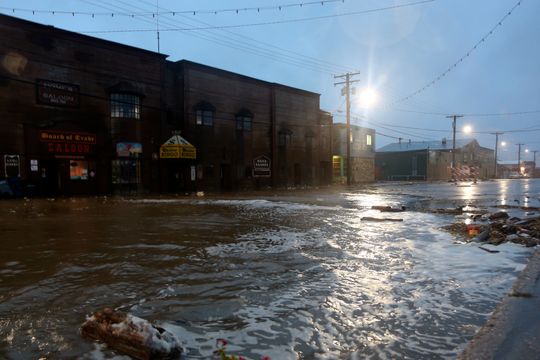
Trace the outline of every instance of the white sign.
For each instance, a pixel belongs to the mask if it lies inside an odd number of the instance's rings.
[[[19,155],[4,155],[4,160],[5,176],[6,178],[11,177],[16,177],[14,176],[20,177],[20,159]]]
[[[31,159],[30,162],[30,170],[33,172],[37,172],[38,170],[38,160],[34,159]]]

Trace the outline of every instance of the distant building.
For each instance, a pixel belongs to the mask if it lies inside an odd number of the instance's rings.
[[[451,164],[452,160],[452,141],[443,139],[439,141],[400,142],[387,145],[377,150],[375,160],[377,179],[382,180],[452,180]],[[494,174],[494,151],[480,146],[476,140],[456,140],[455,166],[458,178],[492,178]]]
[[[375,171],[374,167],[375,155],[375,130],[354,125],[351,125],[351,145],[350,149],[351,155],[351,181],[353,184],[358,183],[373,182],[375,179]],[[333,125],[332,145],[333,157],[332,164],[334,182],[342,183],[346,183],[347,171],[347,145],[346,138],[347,131],[346,124],[342,124],[338,123]]]

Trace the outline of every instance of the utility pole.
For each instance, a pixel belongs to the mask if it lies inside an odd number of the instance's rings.
[[[456,114],[452,115],[446,116],[446,118],[453,118],[452,129],[453,127],[453,140],[452,157],[452,161],[451,165],[452,171],[452,177],[455,181],[454,177],[455,175],[455,159],[456,139],[456,122],[457,118],[460,118],[464,116],[462,115],[457,115]]]
[[[494,172],[494,178],[497,179],[498,177],[498,143],[499,135],[503,135],[505,133],[501,132],[490,133],[495,136],[495,154],[494,167],[495,171]]]
[[[534,151],[530,151],[532,152],[534,157],[533,156],[534,161],[533,159],[535,170],[536,168],[536,153],[539,151],[535,150]]]
[[[521,176],[521,165],[520,167],[521,160],[521,146],[526,145],[522,143],[519,143],[515,145],[519,146],[518,147],[518,165],[517,163],[518,168],[518,172]]]
[[[341,84],[345,84],[346,106],[346,135],[347,167],[347,185],[351,185],[351,138],[350,115],[350,91],[351,89],[350,84],[361,81],[359,80],[352,80],[351,78],[356,75],[361,74],[358,72],[356,73],[348,73],[341,75],[335,75],[334,78],[345,78],[345,81],[341,82],[334,83],[334,86]],[[343,90],[342,93],[343,96]]]

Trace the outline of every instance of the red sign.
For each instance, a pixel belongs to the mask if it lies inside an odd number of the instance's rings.
[[[53,131],[40,131],[40,141],[45,144],[47,152],[51,154],[62,154],[67,155],[88,154],[94,151],[93,146],[96,142],[96,135],[94,134],[75,132]]]

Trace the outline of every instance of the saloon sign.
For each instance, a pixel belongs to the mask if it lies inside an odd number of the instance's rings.
[[[41,104],[57,106],[74,107],[79,106],[79,95],[80,91],[78,85],[59,82],[41,79],[38,79],[36,84],[37,90],[37,102]]]
[[[253,176],[256,177],[270,177],[271,175],[271,161],[269,157],[263,155],[263,156],[256,157],[253,161]]]
[[[93,152],[96,141],[96,135],[94,134],[75,132],[53,131],[40,131],[40,140],[45,146],[48,153],[56,155],[84,155]]]

